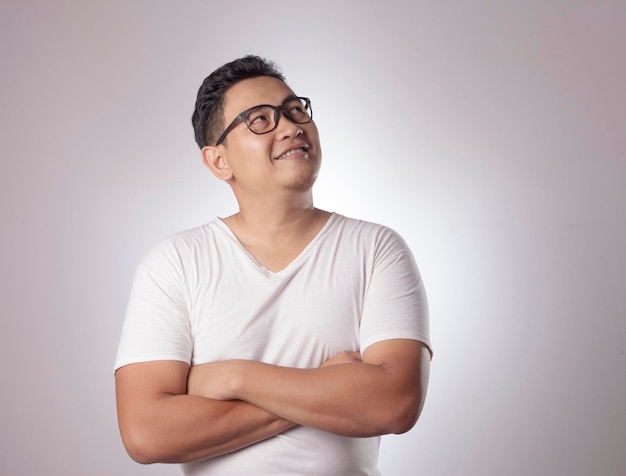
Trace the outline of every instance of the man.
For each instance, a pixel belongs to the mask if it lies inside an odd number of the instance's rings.
[[[240,207],[237,214],[167,238],[151,251],[137,270],[116,362],[116,386],[119,424],[124,443],[131,457],[140,463],[181,462],[186,475],[376,475],[379,435],[406,432],[416,423],[425,399],[430,358],[426,297],[413,257],[400,236],[387,228],[314,208],[311,191],[320,167],[321,149],[309,99],[296,96],[274,65],[251,55],[222,66],[205,80],[199,91],[192,122],[204,163],[213,174],[230,185]]]

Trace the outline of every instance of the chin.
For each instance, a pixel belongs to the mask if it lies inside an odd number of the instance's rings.
[[[289,183],[286,186],[287,189],[292,191],[299,192],[306,192],[311,190],[316,180],[317,176],[310,176],[308,177],[300,177]]]

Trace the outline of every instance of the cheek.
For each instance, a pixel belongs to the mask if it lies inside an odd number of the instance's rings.
[[[313,121],[312,123],[308,124],[306,129],[305,132],[310,141],[314,143],[310,145],[314,145],[319,151],[320,147],[319,140],[319,135],[317,127]]]
[[[319,138],[318,128],[317,127],[315,122],[313,121],[307,125],[310,127],[312,136],[316,137],[314,138]]]
[[[271,148],[271,134],[257,135],[250,134],[244,138],[238,141],[236,147],[233,151],[237,157],[241,158],[240,162],[252,162],[254,158],[269,156]]]

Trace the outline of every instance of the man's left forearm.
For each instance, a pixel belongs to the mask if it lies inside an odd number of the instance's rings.
[[[210,365],[204,378],[200,378],[206,385],[195,386],[198,392],[210,398],[244,400],[291,421],[345,436],[362,437],[391,433],[401,433],[410,429],[414,424],[421,410],[426,392],[430,356],[426,347],[417,341],[398,339],[373,344],[363,355],[363,361],[325,366],[315,369],[301,369],[281,367],[253,361],[233,360]]]

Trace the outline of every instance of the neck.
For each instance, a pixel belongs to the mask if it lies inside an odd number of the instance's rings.
[[[257,197],[257,200],[243,202],[239,199],[240,211],[224,220],[240,242],[256,260],[260,264],[270,270],[276,272],[284,268],[296,258],[317,235],[330,217],[330,213],[314,208],[310,193],[300,195],[301,200],[294,200],[292,195],[279,200],[271,200],[267,197]]]
[[[319,229],[321,224],[329,214],[313,207],[312,194],[310,192],[293,195],[286,197],[266,198],[247,201],[238,200],[240,211],[224,220],[242,242],[250,243],[254,242],[279,243],[288,241],[308,233],[313,229]]]

